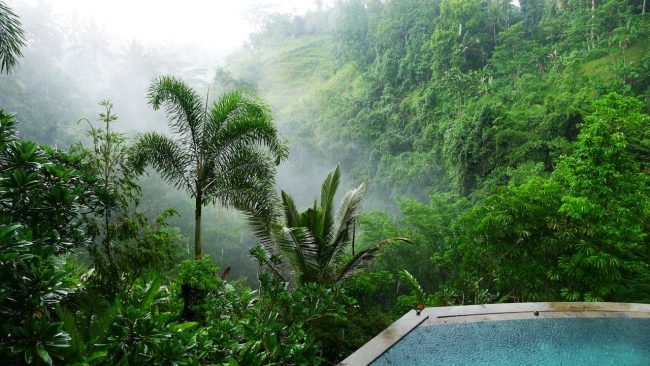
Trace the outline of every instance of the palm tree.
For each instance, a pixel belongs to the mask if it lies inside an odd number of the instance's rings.
[[[109,37],[105,29],[97,24],[92,17],[87,25],[83,27],[81,31],[74,34],[74,45],[68,49],[72,57],[72,61],[78,64],[79,67],[83,66],[90,67],[92,87],[95,88],[98,80],[97,80],[101,70],[100,66],[104,64],[106,60],[113,58],[113,54],[110,47]]]
[[[206,204],[218,202],[227,207],[233,206],[264,218],[270,218],[276,210],[272,196],[276,165],[287,157],[288,151],[272,122],[269,107],[253,94],[236,91],[226,93],[210,106],[206,100],[204,104],[196,91],[174,77],[160,77],[153,82],[148,91],[149,102],[155,110],[164,105],[170,118],[169,125],[173,133],[178,136],[176,140],[158,133],[152,132],[141,135],[134,146],[133,165],[140,174],[148,164],[159,172],[164,180],[179,188],[185,189],[195,200],[195,223],[194,252],[197,259],[201,257],[201,210]]]
[[[359,213],[361,202],[368,186],[367,182],[361,183],[358,187],[347,192],[341,202],[335,215],[334,199],[340,182],[340,167],[338,167],[327,176],[321,187],[321,200],[319,205],[316,199],[313,206],[302,213],[297,210],[294,201],[290,195],[282,191],[285,226],[277,225],[266,231],[263,227],[257,230],[266,253],[254,253],[260,263],[284,281],[300,284],[311,282],[326,284],[338,283],[351,276],[370,262],[384,244],[394,240],[410,242],[407,238],[388,238],[371,247],[349,255],[347,251],[349,246],[354,239],[354,223]]]
[[[0,73],[8,73],[17,63],[18,57],[22,56],[21,49],[25,44],[25,38],[19,19],[5,3],[0,0]]]

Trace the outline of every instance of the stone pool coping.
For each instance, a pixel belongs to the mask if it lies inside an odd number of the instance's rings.
[[[544,318],[595,317],[617,317],[650,318],[650,304],[618,303],[605,302],[593,303],[565,302],[543,302],[541,303],[517,303],[438,307],[424,308],[419,316],[414,310],[410,311],[340,363],[339,366],[363,366],[368,365],[378,358],[416,327],[469,322],[493,321],[521,319]]]

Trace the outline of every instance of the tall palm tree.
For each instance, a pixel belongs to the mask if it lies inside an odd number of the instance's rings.
[[[7,73],[17,64],[17,60],[22,54],[21,49],[25,44],[25,37],[19,19],[5,3],[0,0],[0,74]]]
[[[322,185],[320,205],[315,199],[313,206],[302,213],[298,211],[292,197],[283,190],[282,198],[285,226],[277,225],[267,230],[263,226],[257,230],[267,254],[261,261],[271,272],[285,281],[300,284],[311,282],[326,284],[338,283],[351,276],[370,262],[378,252],[382,245],[394,240],[410,242],[407,238],[388,238],[373,246],[349,255],[348,250],[354,235],[354,222],[359,213],[361,203],[368,186],[366,182],[347,192],[341,202],[335,214],[334,200],[340,181],[340,167],[338,167],[328,175]]]
[[[288,153],[285,143],[278,137],[278,132],[272,122],[269,107],[253,94],[236,91],[226,93],[210,106],[206,100],[204,104],[196,91],[174,77],[162,77],[154,80],[148,92],[149,102],[155,110],[164,105],[169,117],[169,125],[177,139],[153,132],[142,134],[134,146],[133,165],[141,173],[146,166],[150,165],[160,173],[163,179],[179,188],[185,189],[195,200],[195,226],[194,249],[196,259],[201,257],[201,208],[209,203],[219,202],[225,206],[233,206],[264,218],[272,217],[275,205],[272,196],[276,165],[286,158]]]
[[[99,74],[102,70],[100,66],[104,65],[106,61],[113,58],[113,54],[110,45],[109,37],[105,29],[97,24],[92,17],[89,22],[83,27],[81,31],[74,34],[73,45],[68,50],[72,57],[71,61],[77,64],[78,67],[84,66],[90,68],[91,80],[93,88],[97,87],[98,77],[103,75]]]

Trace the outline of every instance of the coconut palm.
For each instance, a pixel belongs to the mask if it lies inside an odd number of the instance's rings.
[[[17,60],[22,54],[21,49],[25,44],[25,38],[19,19],[5,3],[0,0],[0,73],[7,73],[17,64]]]
[[[195,226],[194,249],[196,259],[201,257],[201,212],[204,205],[218,202],[227,207],[234,206],[263,218],[272,217],[275,207],[272,195],[276,165],[288,156],[287,149],[272,122],[269,107],[257,97],[249,93],[234,91],[225,94],[212,104],[204,103],[195,90],[174,77],[162,77],[154,80],[148,92],[149,102],[155,110],[164,105],[169,116],[169,125],[176,139],[154,132],[142,134],[134,146],[132,164],[141,173],[146,166],[151,166],[160,173],[162,178],[176,187],[186,190],[195,200]]]
[[[262,226],[257,230],[266,253],[254,253],[258,260],[273,273],[285,281],[300,284],[311,282],[326,284],[338,283],[349,277],[370,263],[382,245],[394,240],[410,241],[405,238],[388,238],[375,245],[355,253],[349,254],[348,249],[353,239],[354,221],[358,216],[362,200],[368,185],[365,181],[357,187],[347,192],[341,201],[338,209],[335,213],[334,200],[340,181],[340,167],[338,167],[328,175],[322,185],[320,205],[315,199],[313,206],[302,213],[298,211],[292,197],[283,190],[282,197],[285,225],[277,225],[266,231]]]

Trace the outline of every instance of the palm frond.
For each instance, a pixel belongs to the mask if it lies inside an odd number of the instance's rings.
[[[233,207],[254,218],[257,224],[253,224],[253,232],[260,233],[270,232],[274,222],[276,222],[279,215],[277,208],[277,199],[274,195],[273,188],[267,185],[261,185],[258,187],[253,186],[245,187],[234,187],[227,190],[220,191],[218,201],[223,205],[227,207]]]
[[[179,144],[170,138],[156,133],[145,133],[139,137],[136,143],[133,147],[130,164],[141,174],[146,166],[150,165],[158,171],[163,179],[178,188],[182,188],[194,195],[196,194],[191,177],[192,172],[190,171],[194,165],[192,158]]]
[[[367,249],[361,251],[354,256],[343,265],[338,267],[336,273],[336,283],[340,282],[352,276],[365,267],[371,262],[382,247],[387,244],[394,241],[403,241],[408,243],[412,243],[409,239],[402,237],[393,237],[385,239],[373,246]]]
[[[363,182],[356,188],[347,192],[342,200],[336,217],[335,224],[328,234],[322,255],[323,257],[323,271],[326,273],[331,266],[335,266],[342,257],[349,241],[350,235],[350,224],[358,215],[362,201],[368,186],[367,182]]]
[[[340,166],[337,165],[334,171],[327,176],[322,185],[321,190],[321,201],[320,203],[322,215],[320,221],[315,229],[315,236],[326,239],[328,236],[332,227],[334,219],[334,199],[340,183]]]
[[[359,252],[340,269],[336,274],[336,278],[334,282],[338,283],[352,276],[362,269],[366,267],[374,258],[378,252],[380,248],[377,246],[375,246]]]
[[[293,198],[286,192],[282,191],[281,194],[286,223],[286,226],[291,227],[296,227],[301,226],[300,221],[300,215],[295,205]]]
[[[204,164],[209,173],[205,176],[207,180],[204,188],[208,193],[211,186],[214,185],[220,186],[220,182],[229,182],[228,185],[246,185],[251,181],[263,181],[273,186],[275,179],[275,167],[268,153],[259,149],[251,147],[238,149],[227,154],[221,154],[214,159],[206,162]]]
[[[274,189],[275,167],[268,157],[268,153],[257,149],[244,149],[235,152],[225,160],[213,162],[216,166],[210,169],[213,174],[206,183],[204,190],[205,196],[228,207],[232,206],[238,209],[253,215],[267,226],[277,221],[280,215],[278,199]]]
[[[242,96],[241,91],[231,91],[220,96],[219,99],[214,102],[209,110],[205,123],[204,132],[204,142],[207,148],[218,135],[222,128],[227,122],[229,117],[235,114],[238,109],[238,103]]]
[[[162,105],[171,118],[170,126],[173,133],[178,134],[186,145],[191,146],[194,153],[194,158],[199,160],[202,151],[199,146],[202,139],[203,131],[202,127],[205,115],[205,109],[201,99],[194,89],[193,89],[180,80],[170,76],[163,76],[154,80],[148,91],[149,104],[157,111]]]
[[[233,207],[244,212],[249,212],[253,213],[265,221],[269,225],[274,222],[279,215],[277,199],[272,186],[264,182],[257,182],[259,183],[246,186],[235,187],[231,187],[225,190],[221,190],[217,199],[221,204],[227,207]]]
[[[416,296],[417,303],[424,305],[426,300],[426,295],[424,291],[415,277],[406,270],[404,269],[399,271],[399,275],[401,279],[409,285],[412,289]]]
[[[266,260],[264,263],[264,268],[266,268],[275,276],[279,279],[284,282],[290,282],[291,278],[286,273],[293,273],[288,266],[283,266],[283,263],[274,263],[270,260]]]
[[[291,228],[283,227],[280,232],[281,235],[276,235],[276,241],[278,248],[282,254],[297,272],[301,278],[301,282],[309,282],[316,281],[319,276],[319,268],[317,258],[317,246],[315,241],[308,229],[303,227],[295,228]]]
[[[209,156],[214,156],[244,147],[259,146],[264,145],[272,155],[276,165],[288,157],[288,151],[285,142],[278,138],[278,132],[273,124],[270,109],[267,104],[251,93],[240,91],[233,91],[224,95],[212,105],[207,118],[203,143],[203,147]]]
[[[339,282],[351,276],[370,262],[383,245],[395,240],[410,242],[408,239],[399,237],[385,239],[371,248],[366,249],[349,258],[346,254],[350,237],[350,222],[358,216],[363,197],[369,184],[365,181],[344,196],[335,219],[332,220],[333,202],[340,179],[340,170],[338,166],[325,180],[322,186],[320,206],[316,199],[313,207],[299,213],[291,196],[285,192],[281,192],[286,227],[280,229],[276,226],[269,230],[267,226],[262,226],[259,220],[253,223],[262,245],[270,252],[276,251],[284,260],[281,265],[290,266],[295,274],[293,278],[300,283],[314,282],[323,283]],[[330,225],[326,233],[323,229],[326,225]]]
[[[336,218],[336,223],[334,228],[331,232],[332,236],[329,238],[331,242],[339,241],[347,238],[348,232],[348,227],[351,221],[358,216],[361,206],[362,201],[368,188],[368,182],[364,180],[358,187],[347,192],[341,201],[339,209]]]
[[[273,233],[278,231],[282,226],[276,222],[277,220],[268,221],[266,217],[262,217],[251,210],[243,210],[243,213],[254,235],[259,241],[262,246],[268,251],[272,251],[276,246],[273,237]]]
[[[0,1],[0,74],[9,72],[17,63],[17,59],[22,56],[21,48],[25,45],[25,36],[18,17],[3,1]]]

